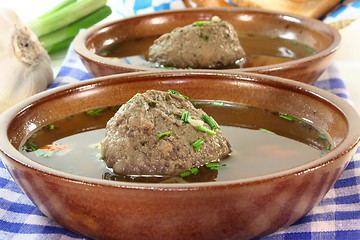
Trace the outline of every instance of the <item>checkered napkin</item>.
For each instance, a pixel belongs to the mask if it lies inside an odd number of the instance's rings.
[[[320,203],[308,214],[290,226],[280,230],[262,239],[272,239],[276,240],[289,239],[360,239],[360,147],[346,169],[335,184]],[[22,191],[11,177],[1,161],[0,162],[0,240],[41,240],[45,239],[54,240],[89,239],[76,234],[62,227],[41,213],[38,209]],[[54,83],[48,88],[51,88],[92,78],[71,46],[70,47]],[[341,77],[335,65],[330,65],[314,85],[349,101],[349,95],[344,82]],[[124,0],[119,3],[119,10],[135,9],[130,14],[136,14],[162,9],[183,7],[178,0],[151,1],[151,0]]]

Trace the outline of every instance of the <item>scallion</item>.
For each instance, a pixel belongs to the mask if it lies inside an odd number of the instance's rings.
[[[205,24],[210,24],[213,22],[211,21],[198,21],[194,23],[198,26],[201,26]]]
[[[199,171],[200,170],[196,167],[195,167],[191,169],[190,168],[189,172],[194,175],[196,175]]]
[[[51,16],[51,14],[53,14],[63,8],[77,1],[78,0],[65,0],[61,2],[57,5],[42,15],[37,18],[39,19]]]
[[[62,7],[56,6],[57,10],[52,12],[53,13],[47,14],[47,13],[38,18],[35,19],[27,23],[28,27],[39,37],[65,27],[72,23],[77,21],[86,16],[92,13],[106,4],[107,0],[82,0],[80,1],[76,1],[70,4],[66,4]]]
[[[104,110],[105,109],[99,108],[101,109],[94,110],[90,110],[85,113],[88,114],[90,116],[100,115],[98,114]]]
[[[259,130],[269,133],[272,133],[272,131],[262,128],[259,128]]]
[[[190,98],[186,96],[181,94],[177,91],[169,89],[168,92],[170,92],[177,95],[184,97],[185,99],[189,99]]]
[[[23,150],[30,151],[32,152],[37,150],[38,146],[36,143],[30,141],[28,142],[23,146]]]
[[[326,149],[329,150],[330,150],[332,145],[331,144],[330,142],[329,144],[328,144]]]
[[[202,114],[202,116],[204,120],[211,128],[212,129],[219,129],[219,125],[218,124],[212,117],[205,114]]]
[[[169,131],[165,132],[155,135],[159,138],[159,139],[167,136],[171,135],[171,132]]]
[[[200,149],[204,142],[202,139],[200,139],[196,141],[192,144],[194,151],[198,151]]]
[[[223,168],[227,168],[228,167],[224,164],[225,165],[220,165],[220,163],[209,163],[204,165],[211,170],[218,170]]]
[[[302,44],[302,47],[308,52],[312,54],[318,53],[317,52],[317,51],[309,46],[305,44]]]
[[[323,134],[318,134],[318,137],[322,139],[327,140],[327,137]]]
[[[141,93],[136,93],[130,100],[129,99],[127,103],[131,103],[131,102],[135,96],[137,96]]]
[[[42,155],[43,157],[48,158],[52,157],[55,152],[56,151],[49,151]]]
[[[297,119],[294,117],[287,115],[283,114],[279,114],[279,117],[290,121],[295,121],[301,123],[302,123],[302,121],[298,119]]]
[[[181,173],[180,174],[181,177],[184,177],[192,175],[196,175],[199,171],[200,170],[196,167],[193,168],[188,171]]]
[[[180,173],[180,177],[185,177],[191,175],[190,171],[185,171],[187,172]]]
[[[214,131],[201,126],[197,126],[197,129],[200,131],[207,133],[211,135],[216,135],[216,132]]]
[[[67,27],[59,29],[48,34],[40,36],[39,40],[43,45],[44,48],[50,53],[56,52],[69,46],[73,39],[78,33],[80,29],[84,29],[89,27],[93,25],[102,20],[111,14],[111,8],[107,6],[103,6],[91,14],[82,18],[75,22],[68,25]]]
[[[99,22],[111,14],[111,8],[105,5],[108,0],[64,0],[44,14],[27,23],[27,25],[38,38],[48,52],[49,53],[60,50],[69,46],[71,42],[78,33],[80,29],[85,29]]]
[[[185,111],[182,116],[181,119],[183,121],[186,123],[189,123],[188,118],[189,120],[190,114],[190,112],[189,111]]]
[[[216,102],[211,102],[211,105],[214,106],[222,106],[225,104],[223,102],[219,102],[215,101]]]

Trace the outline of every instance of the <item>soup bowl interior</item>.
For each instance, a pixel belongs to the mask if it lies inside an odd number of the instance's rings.
[[[260,73],[282,77],[308,83],[313,83],[331,62],[332,58],[340,43],[340,36],[338,32],[322,22],[317,20],[283,13],[254,9],[228,8],[206,8],[204,9],[189,9],[173,11],[167,11],[127,18],[93,27],[79,34],[74,41],[74,49],[80,56],[86,66],[93,76],[103,76],[118,73],[157,70],[159,69],[137,65],[100,56],[97,52],[105,47],[126,41],[134,42],[138,39],[157,36],[170,32],[175,28],[184,26],[197,21],[209,20],[214,16],[218,16],[222,19],[230,22],[240,35],[255,36],[265,36],[269,39],[282,38],[310,49],[317,49],[315,53],[285,62],[262,66],[253,66],[234,70]],[[248,51],[266,55],[283,54],[286,47],[276,46],[265,40],[256,44],[247,44]],[[126,48],[136,48],[130,45]]]
[[[95,79],[50,90],[32,97],[16,105],[0,116],[1,159],[17,183],[43,213],[65,227],[77,233],[96,239],[245,239],[263,236],[295,222],[313,208],[329,190],[346,167],[356,149],[360,137],[359,117],[354,109],[347,103],[334,95],[308,85],[280,78],[250,73],[242,73],[194,70],[190,72],[178,71],[149,72],[122,74]],[[166,184],[121,182],[85,177],[56,170],[38,163],[24,156],[21,151],[22,144],[34,131],[55,121],[80,112],[103,107],[124,104],[135,94],[151,89],[165,90],[174,89],[193,99],[228,101],[286,114],[309,121],[315,126],[327,132],[333,141],[335,148],[318,158],[291,168],[269,174],[226,181]]]

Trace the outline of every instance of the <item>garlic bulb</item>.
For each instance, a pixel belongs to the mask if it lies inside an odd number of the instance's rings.
[[[1,85],[0,90],[0,112],[2,112],[12,105],[34,94],[46,89],[49,84],[53,82],[53,75],[50,58],[46,51],[41,45],[36,36],[20,19],[15,12],[7,8],[0,8],[0,81]]]

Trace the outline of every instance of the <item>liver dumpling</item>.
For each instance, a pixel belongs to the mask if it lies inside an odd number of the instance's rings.
[[[101,142],[101,146],[102,158],[106,163],[108,167],[112,168],[115,173],[121,175],[162,175],[175,176],[194,167],[199,167],[207,163],[213,162],[217,162],[229,155],[231,151],[230,145],[219,129],[211,129],[210,125],[205,122],[202,114],[206,114],[203,110],[195,108],[191,102],[182,95],[172,91],[166,92],[154,90],[150,90],[142,94],[137,94],[127,103],[122,105],[113,117],[107,122],[105,137]],[[198,150],[192,144],[199,140],[204,142]],[[185,121],[183,115],[188,112],[190,117]],[[199,128],[204,129],[209,132],[202,132]]]
[[[201,21],[179,28],[174,29],[172,32],[164,34],[154,41],[154,44],[149,49],[149,61],[155,63],[161,67],[190,68],[238,68],[243,61],[245,54],[239,41],[238,36],[232,25],[228,22],[214,16],[211,21]]]

